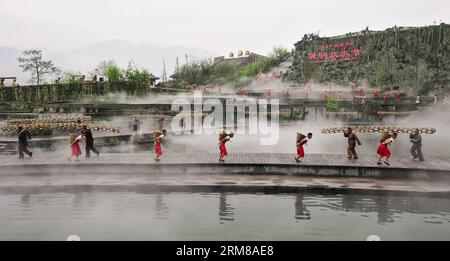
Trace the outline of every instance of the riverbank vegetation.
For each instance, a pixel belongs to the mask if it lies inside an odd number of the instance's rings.
[[[275,47],[269,56],[257,61],[240,66],[236,62],[232,61],[222,62],[214,64],[211,59],[207,59],[190,61],[179,68],[173,75],[173,79],[166,84],[171,87],[183,88],[189,85],[205,85],[209,84],[220,85],[229,84],[237,86],[241,83],[243,79],[253,77],[261,73],[267,72],[272,68],[278,65],[283,61],[286,60],[290,53],[287,49],[279,47]]]

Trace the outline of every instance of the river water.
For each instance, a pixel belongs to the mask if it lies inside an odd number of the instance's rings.
[[[366,240],[369,235],[377,235],[383,240],[450,240],[450,199],[422,197],[369,195],[313,194],[306,193],[294,194],[246,194],[224,193],[150,193],[146,194],[131,192],[83,192],[74,194],[63,193],[13,194],[0,194],[0,240],[66,240],[69,235],[77,235],[83,240]]]

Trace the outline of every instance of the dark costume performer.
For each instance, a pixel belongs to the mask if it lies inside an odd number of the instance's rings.
[[[86,141],[86,148],[85,146],[86,157],[89,158],[90,156],[90,152],[91,150],[99,156],[100,152],[94,147],[94,140],[91,129],[86,128],[88,127],[84,125],[82,131],[82,135],[85,137]]]
[[[31,135],[29,131],[25,128],[21,126],[19,126],[17,130],[18,134],[18,146],[19,158],[24,158],[24,153],[32,157],[32,151],[28,150],[28,139],[31,139]]]
[[[420,158],[419,159],[420,161],[424,161],[424,158],[421,150],[422,144],[422,138],[420,133],[418,129],[415,129],[413,133],[411,133],[409,137],[412,144],[410,151],[413,158],[414,159]]]
[[[361,145],[363,145],[362,144],[355,133],[353,132],[352,128],[348,128],[346,132],[344,132],[344,137],[347,137],[348,139],[348,146],[347,150],[348,158],[351,159],[351,158],[358,159],[358,156],[355,149],[356,148],[356,144]]]
[[[139,121],[136,117],[133,122],[133,124],[132,128],[134,133],[137,133],[139,130]]]

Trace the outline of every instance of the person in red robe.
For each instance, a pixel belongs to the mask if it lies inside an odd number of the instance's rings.
[[[379,93],[376,89],[375,92],[374,90],[372,94],[373,98],[378,98],[379,97]]]
[[[360,87],[359,96],[364,96],[365,95],[363,89],[361,88]]]
[[[233,133],[228,133],[227,135],[223,136],[224,137],[220,139],[218,143],[219,147],[220,156],[219,161],[225,162],[224,161],[224,157],[227,155],[226,142],[230,141],[233,136]]]
[[[323,95],[325,101],[329,100],[328,99],[328,94],[326,90],[324,93],[324,97]]]
[[[308,140],[312,139],[312,133],[308,133],[306,137],[303,135],[298,141],[296,145],[297,149],[297,155],[295,158],[296,162],[301,162],[301,159],[304,158],[305,154],[304,152],[304,148],[303,146],[307,144]]]
[[[304,93],[304,97],[307,98],[308,98],[309,95],[308,88],[305,88]]]
[[[401,97],[400,94],[399,90],[398,92],[397,90],[395,98],[397,103],[398,102],[399,102]]]
[[[382,164],[382,159],[384,156],[385,160],[384,162],[386,165],[390,165],[388,161],[391,155],[388,145],[392,144],[397,137],[397,133],[393,133],[392,135],[386,135],[381,139],[380,144],[377,150],[378,160],[377,164]]]
[[[167,133],[168,132],[164,129],[163,129],[161,134],[155,138],[154,143],[155,157],[155,161],[159,161],[160,159],[159,157],[163,155],[163,152],[161,146],[161,142],[165,137]]]
[[[388,102],[389,96],[390,95],[386,94],[384,96],[384,103],[387,104]]]
[[[72,157],[76,157],[76,161],[79,161],[79,156],[82,154],[81,149],[79,144],[83,137],[82,135],[72,134],[70,134],[70,138],[71,154],[67,159],[70,161],[71,161]]]
[[[239,89],[239,94],[240,96],[244,96],[244,91],[242,87]]]
[[[290,97],[290,94],[289,89],[286,89],[285,95],[286,97]]]

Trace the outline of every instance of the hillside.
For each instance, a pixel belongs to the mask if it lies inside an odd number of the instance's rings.
[[[395,27],[380,31],[371,31],[367,29],[360,32],[333,37],[323,37],[313,34],[305,35],[302,40],[295,44],[294,59],[289,71],[286,75],[286,79],[302,83],[310,81],[327,82],[333,82],[346,85],[350,82],[367,82],[372,86],[389,88],[397,86],[406,91],[410,90],[415,93],[441,92],[450,90],[450,25],[446,24],[422,27]]]

